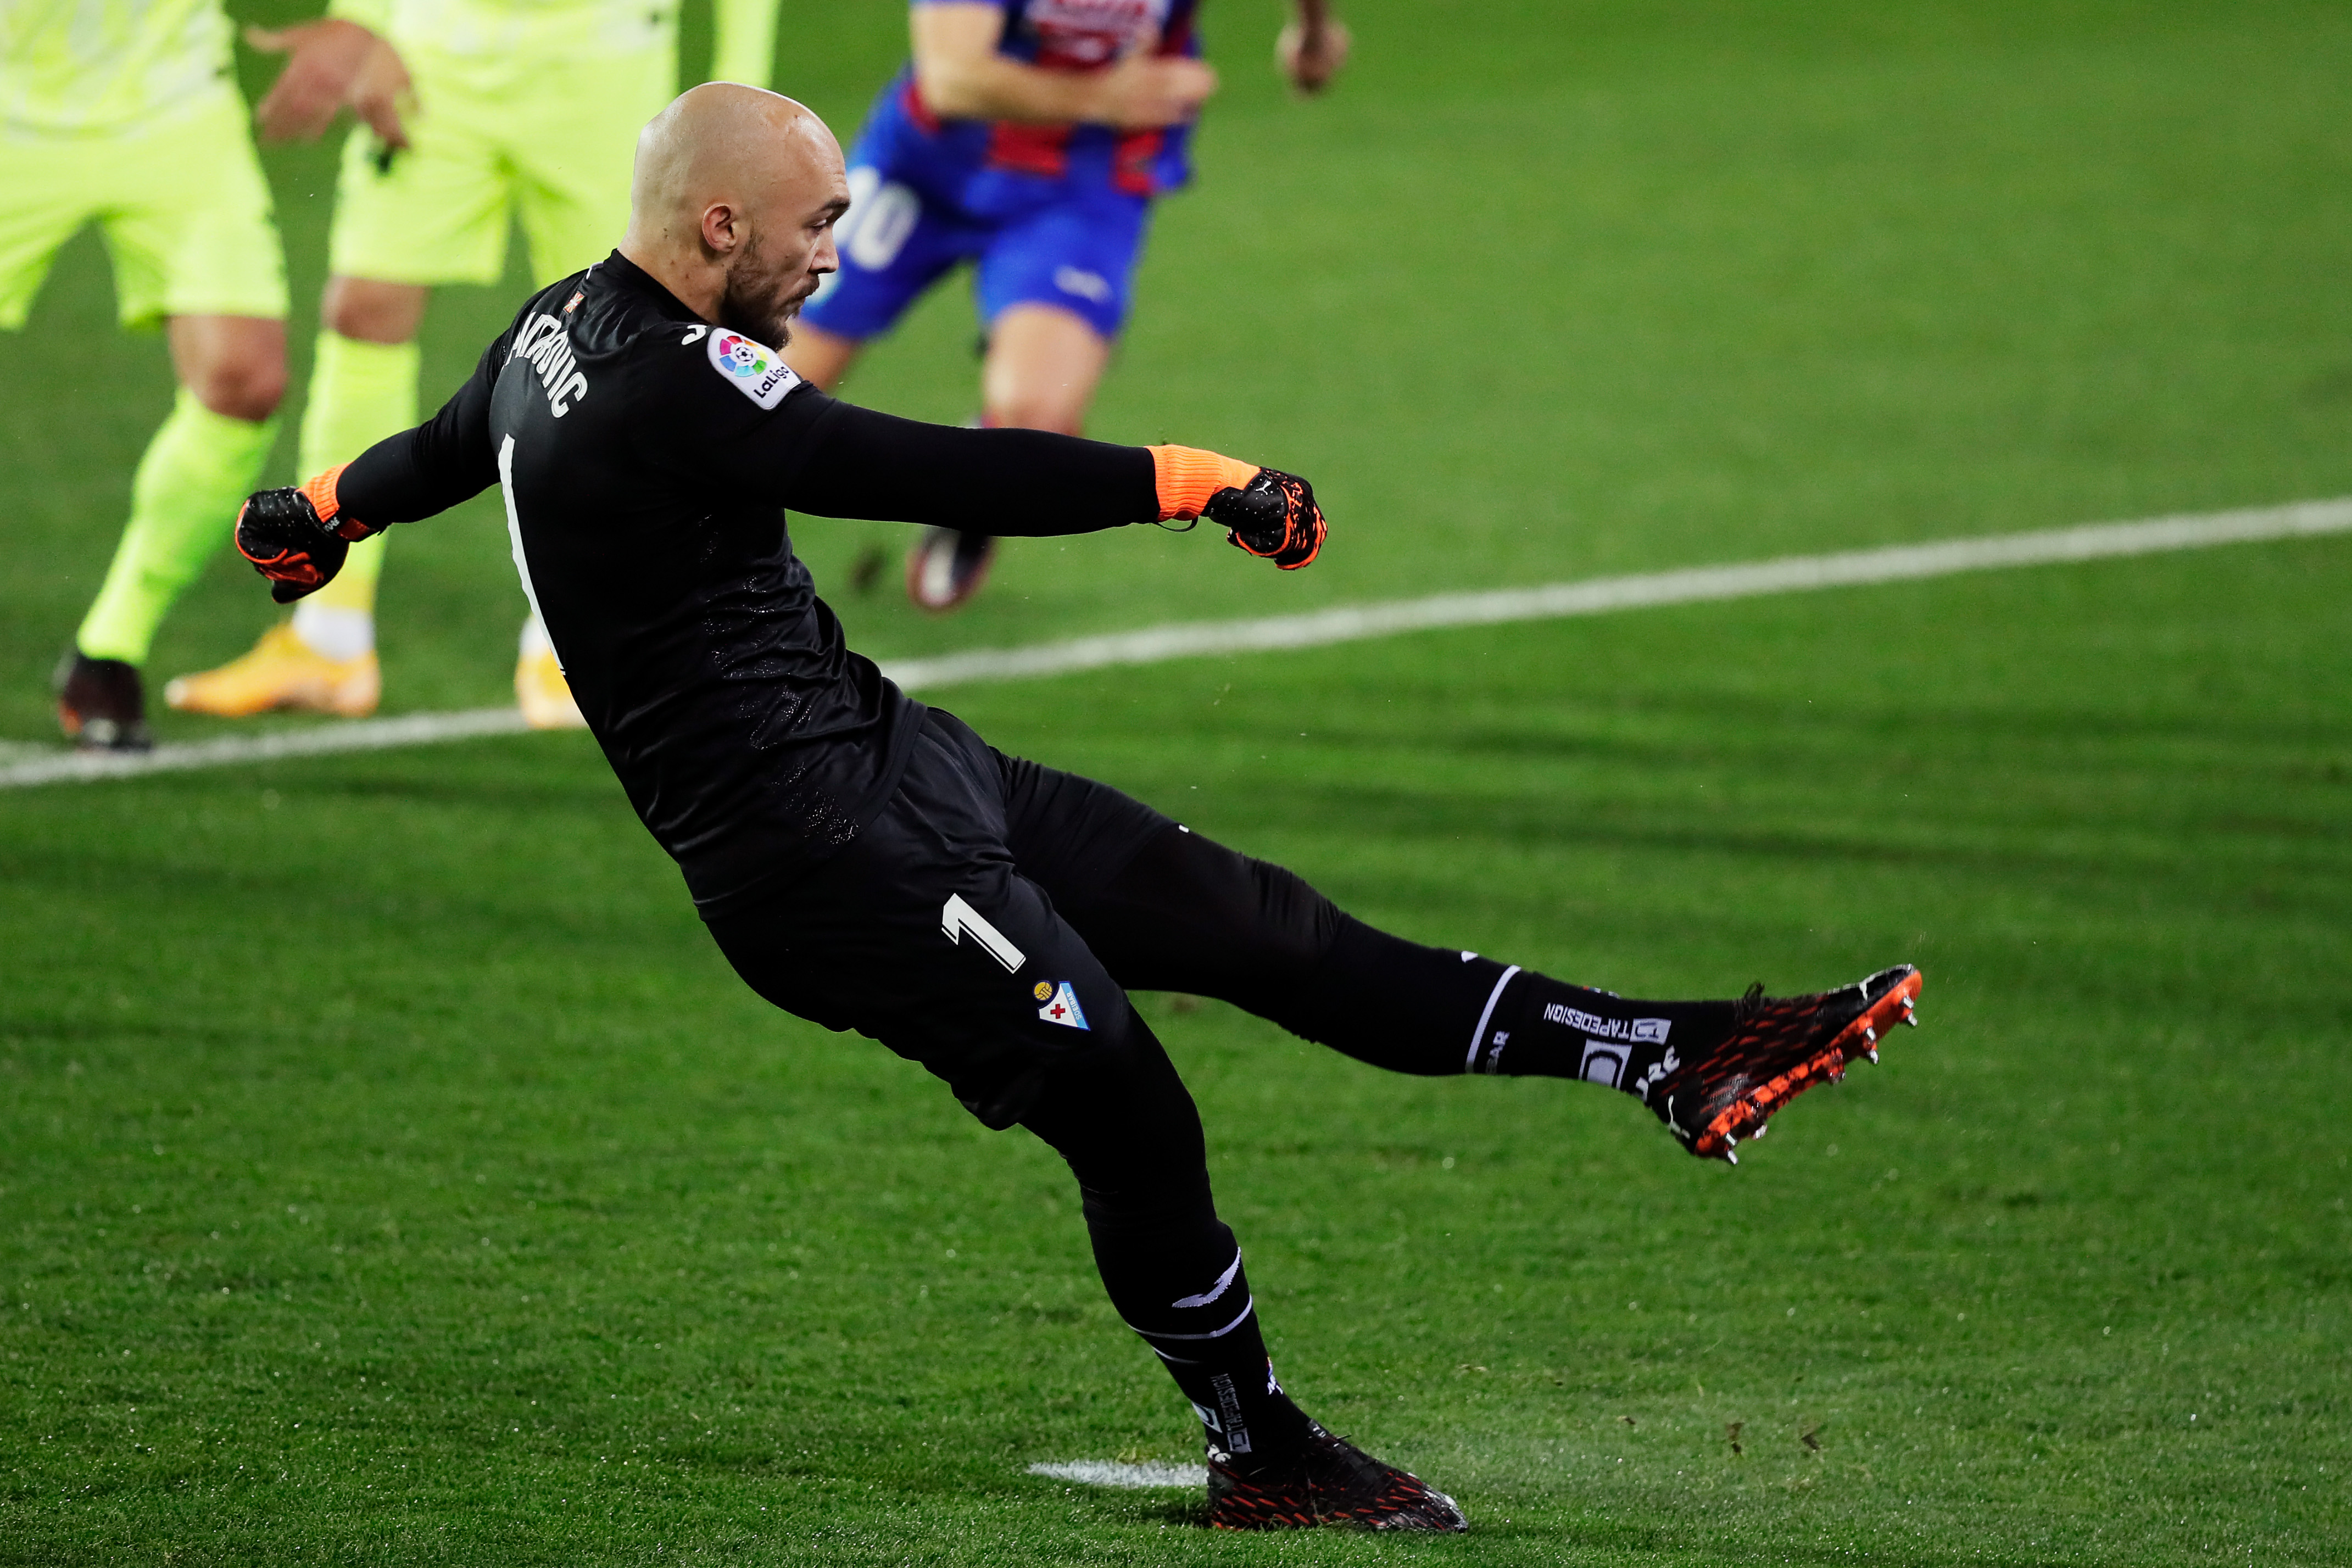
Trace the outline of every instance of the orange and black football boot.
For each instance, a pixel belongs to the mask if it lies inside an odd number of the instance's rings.
[[[1212,1447],[1208,1455],[1209,1525],[1217,1530],[1262,1530],[1339,1527],[1383,1531],[1463,1532],[1469,1527],[1455,1501],[1408,1473],[1383,1463],[1316,1425],[1296,1458],[1266,1472],[1245,1477],[1232,1468],[1232,1457]]]
[[[1737,1145],[1741,1138],[1763,1136],[1769,1117],[1796,1095],[1820,1083],[1843,1079],[1847,1064],[1859,1056],[1876,1061],[1880,1039],[1897,1023],[1916,1025],[1913,1008],[1923,981],[1916,968],[1904,964],[1835,990],[1789,998],[1766,998],[1759,983],[1737,1003],[1734,1028],[1721,1044],[1683,1061],[1669,1051],[1664,1074],[1645,1089],[1643,1100],[1693,1155],[1738,1164]]]

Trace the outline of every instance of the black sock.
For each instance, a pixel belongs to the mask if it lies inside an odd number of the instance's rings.
[[[1097,1267],[1116,1311],[1154,1350],[1201,1417],[1207,1439],[1221,1462],[1246,1471],[1281,1463],[1302,1448],[1313,1427],[1276,1382],[1234,1234],[1216,1218],[1198,1113],[1180,1078],[1146,1024],[1129,1009],[1121,1017],[1097,1016],[1097,1032],[1110,1037],[1105,1049],[1052,1073],[1023,1123],[1062,1154],[1078,1180]]]
[[[1279,992],[1244,1004],[1304,1036],[1388,1070],[1432,1076],[1475,1072],[1581,1079],[1646,1098],[1646,1089],[1687,1057],[1711,1049],[1727,1036],[1734,1022],[1734,1002],[1631,1000],[1462,951],[1422,946],[1340,915],[1335,940]]]
[[[1311,1431],[1311,1423],[1280,1387],[1266,1350],[1238,1248],[1230,1230],[1207,1211],[1147,1213],[1114,1210],[1089,1192],[1085,1209],[1098,1268],[1117,1311],[1160,1358],[1201,1419],[1208,1446],[1219,1462],[1245,1474],[1280,1465],[1297,1453]]]
[[[1712,1049],[1728,1036],[1734,1026],[1737,1004],[1730,1001],[1666,1001],[1627,999],[1608,992],[1567,984],[1531,971],[1520,971],[1509,978],[1483,1032],[1472,1071],[1493,1073],[1580,1079],[1647,1098],[1647,1089],[1687,1058]]]
[[[1318,960],[1297,970],[1263,996],[1234,998],[1301,1036],[1378,1067],[1415,1075],[1445,1076],[1470,1071],[1484,1023],[1495,1015],[1515,970],[1474,953],[1407,942],[1342,914],[1338,916],[1336,935]]]

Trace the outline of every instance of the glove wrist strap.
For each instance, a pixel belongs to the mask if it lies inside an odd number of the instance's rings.
[[[339,522],[341,508],[337,489],[339,478],[349,464],[338,464],[315,476],[299,487],[310,501],[321,525],[349,541],[363,538],[376,531],[355,518],[344,517]]]
[[[1261,469],[1213,452],[1178,445],[1154,445],[1147,448],[1152,456],[1160,521],[1187,520],[1199,517],[1217,492],[1228,488],[1244,488],[1257,476]]]

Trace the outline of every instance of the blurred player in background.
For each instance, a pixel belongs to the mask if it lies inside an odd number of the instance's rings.
[[[1197,57],[1196,0],[913,0],[910,62],[878,97],[848,159],[854,204],[841,228],[841,271],[809,307],[785,357],[799,376],[830,392],[868,340],[889,329],[921,294],[961,261],[975,262],[977,303],[985,336],[981,423],[1078,434],[1124,318],[1153,197],[1187,181],[1190,123],[1216,86],[1215,73]],[[981,531],[927,528],[908,559],[908,593],[920,608],[943,612],[966,601],[984,580],[994,540]],[[1300,92],[1319,92],[1345,61],[1349,39],[1324,0],[1296,0],[1297,16],[1276,41],[1280,66]]]
[[[270,204],[232,72],[231,27],[217,0],[8,0],[0,6],[0,328],[20,329],[57,251],[89,222],[99,222],[112,263],[121,322],[128,328],[164,326],[178,387],[173,412],[152,439],[134,475],[131,517],[102,586],[58,673],[59,714],[64,730],[84,749],[144,749],[148,744],[141,673],[160,621],[212,550],[226,545],[242,495],[256,483],[273,444],[286,378],[284,265]]]
[[[342,462],[417,419],[421,325],[433,285],[495,283],[501,276],[510,223],[520,218],[535,281],[542,286],[602,256],[626,222],[633,148],[639,128],[676,92],[677,0],[331,0],[326,19],[247,39],[290,58],[256,114],[268,139],[316,139],[346,106],[358,116],[341,162],[314,366],[299,437],[305,473]],[[171,681],[165,695],[173,708],[229,717],[286,708],[357,716],[373,712],[381,695],[373,612],[384,550],[380,538],[355,551],[337,582],[268,631],[250,653],[218,669]],[[717,71],[763,86],[771,71],[776,0],[718,0]],[[514,683],[528,720],[542,728],[578,726],[581,717],[535,615],[524,623]]]

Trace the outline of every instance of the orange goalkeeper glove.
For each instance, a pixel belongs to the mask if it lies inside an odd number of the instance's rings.
[[[238,513],[235,533],[236,548],[261,575],[272,580],[272,599],[280,604],[291,602],[325,585],[341,569],[352,542],[377,531],[352,518],[341,517],[335,489],[342,465],[314,477],[302,487],[266,490],[251,496]]]
[[[1284,472],[1244,464],[1212,452],[1173,445],[1150,446],[1162,521],[1207,517],[1229,529],[1229,542],[1257,557],[1272,559],[1283,570],[1297,570],[1314,561],[1328,535],[1328,527],[1307,480]]]

